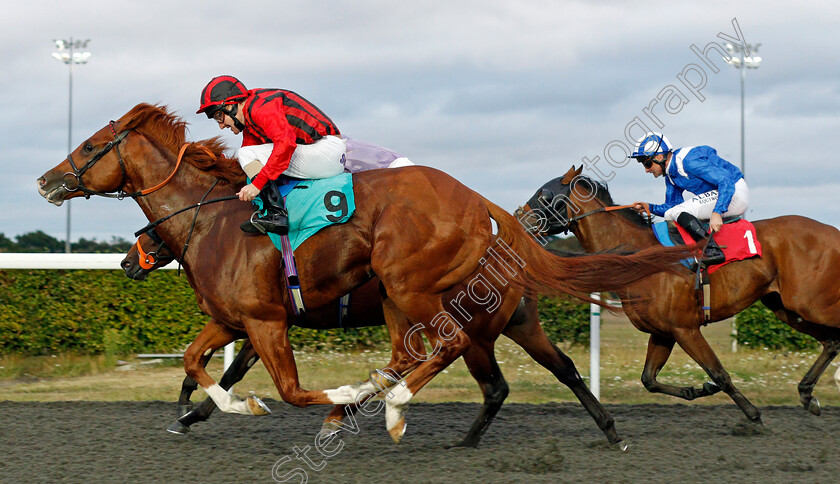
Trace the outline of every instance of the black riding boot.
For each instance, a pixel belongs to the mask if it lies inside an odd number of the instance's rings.
[[[694,216],[686,212],[682,212],[677,219],[677,223],[688,232],[691,237],[696,241],[703,240],[708,237],[709,241],[707,246],[703,254],[703,258],[700,262],[708,266],[720,264],[726,260],[722,250],[714,240],[713,235],[707,232],[703,227],[700,221]]]
[[[287,212],[284,201],[275,182],[270,180],[264,187],[259,195],[266,213],[263,216],[256,212],[252,215],[251,219],[243,223],[240,227],[245,233],[264,233],[269,232],[284,235],[288,233],[289,228]]]

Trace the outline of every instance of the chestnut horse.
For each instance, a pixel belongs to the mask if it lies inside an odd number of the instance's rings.
[[[759,299],[783,321],[798,331],[812,336],[822,343],[823,351],[801,381],[798,388],[802,405],[816,416],[820,414],[819,401],[812,393],[819,378],[840,350],[840,230],[801,216],[783,216],[754,222],[756,235],[761,244],[763,256],[729,263],[710,275],[711,293],[711,321],[719,321],[735,315]],[[690,400],[724,390],[752,421],[760,423],[760,412],[736,387],[700,331],[704,321],[694,289],[695,274],[685,269],[677,273],[663,273],[631,285],[621,294],[623,298],[645,297],[650,304],[630,308],[626,313],[636,328],[650,335],[644,368],[641,379],[646,389]],[[572,167],[566,174],[545,184],[516,215],[544,234],[554,234],[571,230],[587,252],[624,248],[637,250],[660,245],[645,218],[629,209],[605,211],[613,202],[605,184],[594,182]],[[706,371],[712,380],[699,387],[678,387],[661,383],[656,378],[670,356],[675,342]]]
[[[461,355],[484,392],[497,400],[501,378],[493,353],[495,340],[503,331],[525,293],[570,294],[585,298],[592,291],[616,290],[648,276],[672,268],[688,251],[677,248],[656,248],[628,256],[600,255],[564,259],[547,253],[524,230],[515,218],[446,174],[432,168],[416,166],[390,170],[374,170],[353,175],[356,211],[349,221],[320,230],[296,250],[303,299],[311,310],[323,306],[378,276],[382,305],[392,342],[392,359],[406,353],[421,361],[403,380],[366,382],[323,391],[312,391],[301,388],[289,339],[290,307],[282,281],[281,256],[266,237],[247,237],[239,232],[237,225],[251,215],[251,204],[237,203],[207,205],[193,224],[191,217],[174,217],[155,228],[183,264],[199,303],[211,319],[185,354],[185,369],[224,412],[248,414],[265,412],[256,399],[242,400],[225,392],[207,373],[200,361],[205,352],[247,335],[272,378],[283,400],[296,406],[364,403],[384,390],[386,429],[397,443],[405,433],[404,411],[411,398],[438,373]],[[244,180],[238,164],[220,156],[224,148],[217,139],[197,144],[185,142],[185,122],[158,106],[139,104],[117,121],[108,124],[77,147],[67,158],[37,180],[40,194],[56,206],[73,197],[96,195],[133,198],[151,221],[210,197],[231,197]],[[419,354],[402,341],[423,332],[433,350],[430,355]],[[410,328],[400,342],[393,336],[406,326]],[[192,237],[189,252],[181,253],[189,233]],[[492,233],[491,219],[497,223],[498,233]]]
[[[536,304],[529,298],[524,298],[523,303],[519,305],[503,333],[514,340],[563,383],[572,390],[605,434],[609,442],[619,448],[626,449],[626,445],[615,430],[614,421],[608,412],[592,394],[578,373],[572,360],[559,349],[548,341],[539,323]],[[143,281],[153,271],[175,260],[174,254],[152,229],[141,235],[120,264],[128,278]],[[187,375],[182,385],[178,403],[178,420],[169,427],[168,431],[180,434],[186,434],[193,423],[206,420],[216,407],[211,398],[206,398],[194,411],[190,396],[197,388],[197,383]],[[352,293],[348,315],[350,326],[362,326],[354,323],[385,324],[381,314],[381,301],[362,297],[362,304],[369,304],[375,308],[360,308],[358,294],[373,282],[378,283],[378,279],[374,279]],[[221,379],[219,385],[226,390],[241,380],[259,358],[249,340],[245,339],[242,347]],[[485,407],[467,435],[459,445],[474,447],[479,443],[485,420],[489,424],[501,401],[495,402],[490,398],[485,400]],[[338,327],[337,310],[333,307],[331,311],[320,311],[319,321],[327,322],[323,327]],[[339,406],[332,412],[339,417],[358,410],[357,406]],[[509,390],[500,372],[501,386],[497,396],[502,400]],[[203,361],[205,366],[212,352]],[[396,365],[398,361],[392,361],[390,365]]]
[[[378,288],[378,279],[372,279],[353,291],[343,319],[338,318],[341,310],[338,301],[308,311],[304,317],[296,317],[293,322],[296,326],[317,329],[327,329],[345,327],[379,326],[385,324],[384,314]],[[121,262],[121,266],[127,277],[136,280],[144,280],[150,272],[168,264],[176,259],[175,255],[152,228],[141,235]],[[212,399],[208,397],[194,411],[190,396],[197,388],[196,382],[189,374],[183,382],[178,402],[178,420],[167,429],[171,432],[185,434],[193,423],[206,420],[216,407]],[[218,384],[226,391],[240,381],[251,367],[258,361],[259,357],[250,341],[246,337],[242,347]],[[414,358],[408,358],[408,354],[403,351],[393,353],[397,357],[390,362],[387,368],[398,369],[400,374],[410,370],[420,362]],[[347,412],[355,412],[358,407],[340,405],[335,410],[336,415],[342,416]],[[402,344],[407,327],[401,326],[394,336],[398,339],[393,344]],[[217,348],[211,348],[201,357],[200,364],[205,366]],[[415,351],[424,352],[422,341],[416,338],[413,342]]]

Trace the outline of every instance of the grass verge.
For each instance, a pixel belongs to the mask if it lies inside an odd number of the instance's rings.
[[[179,360],[171,360],[159,366],[135,365],[128,371],[115,369],[113,356],[82,357],[69,355],[26,358],[14,356],[0,357],[0,400],[29,401],[113,401],[176,400],[184,374]],[[756,405],[798,405],[797,384],[816,358],[817,351],[785,352],[756,349],[731,350],[730,323],[725,321],[704,328],[703,332],[739,389]],[[720,394],[692,402],[688,402],[664,395],[648,393],[639,381],[646,352],[647,335],[636,330],[624,318],[605,314],[601,337],[601,400],[606,403],[682,403],[721,404],[732,403],[728,395]],[[508,402],[539,403],[553,401],[576,401],[574,395],[507,338],[501,337],[497,345],[496,356],[511,390]],[[363,379],[371,369],[384,366],[391,355],[386,351],[364,351],[350,354],[334,352],[300,352],[296,354],[301,381],[307,389],[331,388]],[[419,393],[414,401],[436,402],[451,401],[480,402],[483,397],[462,360],[458,360]],[[660,381],[672,384],[698,386],[709,379],[704,372],[678,347],[659,376]],[[237,394],[253,393],[261,397],[278,399],[278,394],[264,367],[258,363],[236,388]],[[824,406],[840,406],[840,396],[832,380],[837,362],[826,371],[814,392]],[[563,349],[575,362],[581,375],[589,382],[589,347],[574,346]],[[208,367],[212,376],[219,380],[222,370],[222,360],[215,357]],[[200,389],[193,401],[205,397]]]

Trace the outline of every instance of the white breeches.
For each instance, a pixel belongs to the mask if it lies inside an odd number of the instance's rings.
[[[717,190],[713,190],[699,195],[697,195],[686,201],[673,207],[665,212],[664,217],[666,220],[675,221],[681,213],[687,212],[700,220],[709,220],[712,214],[719,195]],[[722,214],[723,217],[730,217],[742,215],[746,212],[749,204],[749,190],[743,178],[735,184],[735,191],[732,198],[726,213]]]
[[[330,135],[322,138],[313,144],[303,145],[298,145],[292,155],[289,167],[283,174],[291,177],[303,179],[313,179],[328,178],[344,172],[343,159],[346,147],[344,140],[339,137]],[[238,160],[246,174],[253,180],[266,163],[273,149],[273,143],[241,147],[238,152]]]

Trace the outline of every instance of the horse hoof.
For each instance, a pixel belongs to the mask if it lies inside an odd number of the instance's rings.
[[[258,398],[255,396],[250,396],[246,400],[252,415],[261,416],[272,414],[268,406]]]
[[[717,393],[721,391],[720,387],[714,383],[712,382],[705,382],[703,385],[703,389],[708,395],[712,395]]]
[[[814,415],[816,416],[820,416],[821,414],[821,407],[817,397],[812,397],[809,403],[808,407],[808,411]]]
[[[629,448],[629,442],[626,440],[622,440],[613,444],[612,445],[614,448],[622,452],[626,452]]]
[[[190,430],[190,428],[178,421],[176,421],[165,430],[171,433],[181,435],[186,435]]]
[[[400,419],[392,428],[388,429],[389,434],[395,443],[399,444],[405,432],[406,428],[406,423],[404,418],[400,418]]]
[[[325,421],[320,432],[321,433],[326,433],[331,435],[341,432],[342,428],[341,429],[340,421],[336,419],[331,419],[333,420]]]
[[[466,440],[463,440],[456,443],[444,445],[444,449],[465,448],[477,448],[478,442],[474,442]]]

